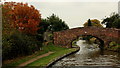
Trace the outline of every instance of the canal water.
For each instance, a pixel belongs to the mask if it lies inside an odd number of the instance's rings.
[[[80,50],[76,53],[67,57],[66,57],[59,61],[54,64],[53,66],[84,66],[82,67],[87,66],[105,66],[116,67],[114,68],[119,67],[120,67],[120,54],[119,54],[115,52],[109,51],[103,51],[102,54],[97,44],[89,44],[87,43],[83,40],[79,40],[77,43],[78,46],[80,46]]]

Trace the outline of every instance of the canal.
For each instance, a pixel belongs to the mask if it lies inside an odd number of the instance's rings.
[[[96,44],[91,44],[85,43],[87,42],[83,40],[79,40],[77,43],[77,44],[80,48],[80,50],[76,53],[64,58],[61,60],[57,62],[53,65],[53,67],[56,66],[84,66],[82,67],[87,66],[105,66],[114,67],[112,68],[120,67],[120,54],[119,54],[116,52],[108,51],[104,50],[101,54],[101,52],[98,45]]]

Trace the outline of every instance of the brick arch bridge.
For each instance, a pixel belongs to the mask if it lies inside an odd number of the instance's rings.
[[[53,35],[54,43],[55,45],[59,45],[64,47],[71,48],[72,46],[72,41],[76,39],[80,36],[85,35],[90,35],[96,37],[102,41],[103,41],[103,42],[102,46],[103,44],[106,48],[111,41],[116,41],[114,42],[120,43],[120,29],[110,28],[95,27],[91,26],[93,27],[81,27],[70,29],[57,32],[54,32]]]

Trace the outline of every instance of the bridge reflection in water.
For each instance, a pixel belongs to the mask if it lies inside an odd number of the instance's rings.
[[[56,66],[113,66],[117,67],[120,66],[120,60],[119,62],[120,58],[120,54],[114,52],[104,51],[104,52],[102,55],[99,48],[97,44],[88,44],[83,40],[79,40],[77,43],[77,45],[81,46],[80,47],[80,51],[63,59],[59,61],[55,64],[54,63],[53,67]]]

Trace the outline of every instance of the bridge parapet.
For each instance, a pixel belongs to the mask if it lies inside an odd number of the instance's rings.
[[[54,43],[55,45],[59,45],[64,46],[71,47],[71,42],[75,39],[82,35],[90,35],[98,38],[104,41],[105,44],[111,41],[115,41],[120,42],[120,30],[119,29],[109,28],[95,27],[83,27],[85,28],[81,27],[77,27],[79,28],[75,28],[61,31],[57,32],[54,32]]]

